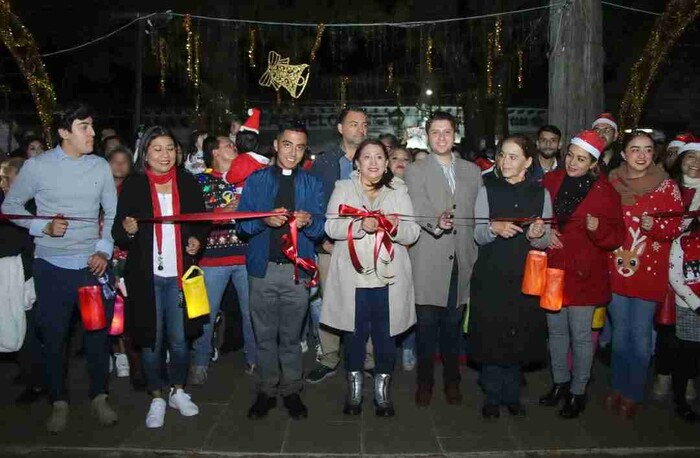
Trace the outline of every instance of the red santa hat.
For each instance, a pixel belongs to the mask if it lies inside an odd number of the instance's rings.
[[[258,108],[250,108],[247,113],[249,117],[241,127],[240,130],[243,131],[249,131],[254,133],[259,134],[260,120],[261,110]]]
[[[618,126],[612,114],[610,113],[601,113],[595,121],[593,122],[592,127],[593,128],[598,124],[607,124],[611,126],[615,129],[616,133],[618,130]]]
[[[689,141],[681,146],[678,152],[679,157],[684,153],[688,151],[700,151],[700,138],[694,138]]]
[[[678,134],[668,145],[668,148],[672,148],[675,147],[679,148],[688,143],[693,141],[693,135],[688,132]]]
[[[599,136],[594,130],[584,130],[571,139],[570,143],[578,146],[582,148],[592,155],[597,160],[599,159],[601,154],[606,149],[606,141]]]

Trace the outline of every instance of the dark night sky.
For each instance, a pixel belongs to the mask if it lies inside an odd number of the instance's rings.
[[[128,22],[126,15],[137,11],[150,12],[171,9],[181,12],[199,11],[214,16],[221,15],[232,3],[245,10],[238,2],[221,1],[147,0],[104,0],[61,2],[54,1],[48,2],[11,0],[15,12],[31,30],[42,52],[48,52],[76,45],[102,35]],[[61,101],[85,92],[91,93],[91,99],[103,104],[106,99],[112,109],[128,111],[133,104],[133,63],[135,59],[135,26],[103,42],[82,50],[60,56],[46,57],[45,62]],[[606,102],[607,108],[616,111],[629,75],[629,69],[640,53],[654,20],[653,16],[616,10],[603,5],[604,23]],[[687,69],[700,67],[698,48],[700,35],[696,25],[690,28],[678,49],[674,50],[651,93],[649,110],[669,116],[672,110],[665,101],[685,90],[689,95],[679,98],[677,103],[687,104],[689,111],[700,105],[696,90],[699,78]],[[414,0],[410,19],[419,19],[470,15],[497,2],[481,0],[468,2]],[[0,53],[0,82],[13,87],[12,110],[31,110],[31,102],[17,68],[4,48]],[[618,3],[661,12],[666,2],[662,0],[614,0]],[[503,10],[543,4],[546,0],[503,1]],[[328,0],[322,3],[327,7],[337,3],[342,6],[333,13],[337,18],[346,13],[361,17],[361,11],[352,13],[344,10],[351,1],[336,2]],[[277,0],[280,5],[293,7],[299,0]],[[307,11],[300,11],[299,20],[312,22]],[[383,7],[390,11],[394,2],[379,2],[382,6],[374,14]],[[546,91],[542,91],[540,106],[546,106]],[[270,20],[281,20],[272,11]],[[700,119],[698,115],[687,115],[688,119]],[[679,69],[678,61],[685,64],[685,70]],[[651,120],[658,121],[658,116],[651,116]]]

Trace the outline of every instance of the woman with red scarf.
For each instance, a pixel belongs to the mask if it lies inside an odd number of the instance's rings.
[[[155,126],[146,131],[139,148],[137,172],[124,181],[119,199],[113,234],[116,243],[122,248],[128,250],[125,272],[127,296],[125,306],[125,327],[137,346],[142,348],[142,359],[147,388],[153,398],[146,419],[147,428],[157,428],[163,425],[166,406],[163,390],[166,381],[162,379],[163,346],[167,345],[170,356],[168,367],[170,390],[168,404],[185,416],[198,415],[198,408],[183,390],[187,378],[189,359],[189,339],[196,337],[201,329],[202,319],[188,319],[185,312],[181,281],[182,275],[195,261],[195,257],[204,245],[209,226],[201,224],[164,224],[139,222],[153,217],[205,212],[201,190],[194,177],[176,167],[176,140],[166,128]]]

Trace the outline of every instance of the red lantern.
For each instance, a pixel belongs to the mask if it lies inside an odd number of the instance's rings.
[[[86,331],[94,331],[102,329],[107,326],[102,297],[102,287],[98,285],[92,286],[85,286],[78,289],[79,306],[82,320]]]
[[[549,311],[560,311],[563,301],[564,270],[560,269],[546,268],[546,281],[545,288],[540,301],[540,307]]]
[[[118,293],[115,298],[114,308],[114,312],[109,333],[110,335],[115,336],[123,334],[124,328],[124,301],[123,297]]]
[[[528,252],[526,260],[524,274],[521,289],[522,293],[528,295],[541,296],[545,288],[547,264],[547,256],[545,252],[541,251],[532,250]]]

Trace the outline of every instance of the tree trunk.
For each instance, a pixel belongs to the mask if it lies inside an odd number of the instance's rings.
[[[562,142],[565,146],[570,138],[581,130],[590,128],[593,120],[603,109],[604,98],[603,77],[602,13],[600,0],[574,0],[564,6],[552,7],[550,11],[549,32],[550,51],[549,60],[549,83],[548,122],[560,128],[562,132]],[[560,0],[550,0],[551,4],[560,3]]]

